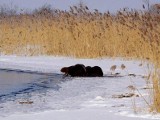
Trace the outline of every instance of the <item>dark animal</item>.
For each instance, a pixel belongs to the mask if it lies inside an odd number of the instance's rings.
[[[86,67],[82,64],[75,64],[77,65],[67,67],[63,67],[61,70],[61,72],[65,73],[66,76],[70,75],[72,77],[102,77],[103,76],[103,72],[101,68],[98,66],[93,66],[95,67],[88,66]]]
[[[101,68],[99,66],[95,66],[93,67],[92,68],[92,73],[93,77],[102,77],[103,76],[103,72]]]
[[[90,66],[85,67],[86,69],[86,76],[88,77],[92,77],[93,75],[92,76],[93,71],[92,73],[92,67]]]
[[[86,76],[89,77],[102,77],[103,75],[103,71],[102,70],[99,66],[95,66],[93,67],[87,66],[86,69]]]
[[[75,64],[77,65],[67,67],[63,67],[61,70],[61,72],[64,72],[67,77],[69,75],[73,77],[79,76],[77,77],[82,77],[86,76],[86,70],[84,65],[82,64]]]

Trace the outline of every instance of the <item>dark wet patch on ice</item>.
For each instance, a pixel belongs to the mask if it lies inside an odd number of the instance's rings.
[[[126,94],[113,95],[112,94],[112,98],[129,98],[135,96],[135,97],[139,97],[139,95],[134,93],[124,93]]]
[[[45,73],[37,71],[26,70],[14,69],[4,69],[0,68],[0,71],[11,72],[15,72],[20,74],[21,73],[25,73],[32,74],[41,75],[54,76],[62,76],[62,74],[54,73]]]
[[[1,89],[0,96],[0,103],[2,103],[9,100],[15,100],[13,99],[19,95],[25,96],[31,94],[32,92],[39,91],[43,93],[44,93],[49,89],[51,89],[57,91],[61,88],[60,86],[61,82],[64,82],[64,80],[61,74],[53,73],[44,73],[29,71],[18,70],[6,69],[0,69],[0,85]],[[6,92],[3,92],[4,91]]]

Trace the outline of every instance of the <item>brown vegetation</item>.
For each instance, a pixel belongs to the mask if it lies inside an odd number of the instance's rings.
[[[91,12],[85,7],[78,8],[74,5],[69,12],[57,10],[53,10],[52,12],[42,11],[37,13],[31,14],[12,15],[10,16],[0,17],[0,27],[2,28],[0,34],[1,37],[0,42],[0,51],[5,54],[30,55],[62,55],[80,57],[86,57],[93,58],[98,57],[109,56],[114,57],[114,56],[142,58],[155,60],[155,56],[159,61],[160,57],[158,55],[160,51],[159,42],[160,33],[159,35],[160,26],[159,23],[160,19],[159,15],[153,15],[149,13],[145,13],[134,11],[120,11],[115,15],[111,15],[109,12],[105,13],[101,13],[96,10],[95,12]]]

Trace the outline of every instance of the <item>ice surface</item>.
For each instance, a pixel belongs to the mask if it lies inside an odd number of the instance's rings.
[[[153,90],[149,89],[143,89],[149,86],[150,87],[151,83],[146,80],[146,77],[152,68],[147,62],[134,60],[110,59],[106,58],[100,59],[80,59],[61,57],[50,57],[46,56],[28,57],[6,56],[0,56],[0,102],[0,119],[9,120],[14,120],[21,119],[26,120],[30,119],[35,120],[53,120],[51,119],[60,120],[90,120],[88,119],[97,120],[107,120],[105,119],[114,120],[137,120],[160,119],[160,117],[157,115],[152,116],[152,114],[148,112],[148,103],[152,102],[151,96],[149,94]],[[60,70],[63,67],[73,65],[78,63],[83,64],[87,66],[100,66],[105,74],[104,77],[74,77],[68,77],[64,78]],[[114,96],[124,95],[131,93],[135,94],[135,96],[129,97],[115,98]],[[111,72],[109,68],[113,65],[117,65],[117,69]],[[125,64],[126,69],[122,70],[121,68],[121,64]],[[116,76],[110,74],[120,73]]]

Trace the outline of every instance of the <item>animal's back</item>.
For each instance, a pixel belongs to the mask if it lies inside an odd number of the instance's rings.
[[[103,72],[101,68],[98,66],[94,66],[92,69],[92,71],[94,76],[102,77],[103,76]]]

